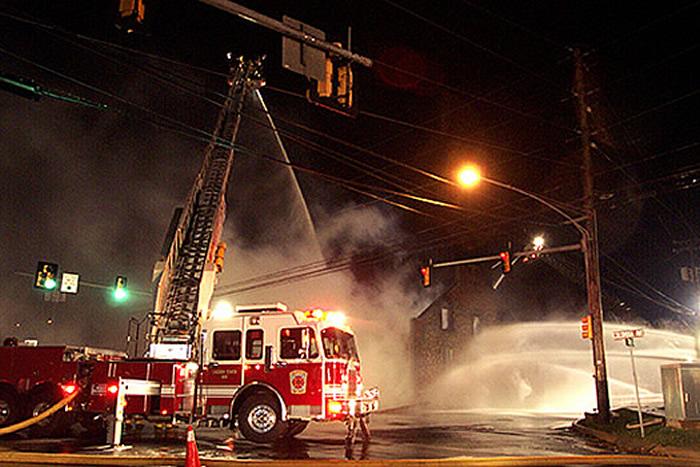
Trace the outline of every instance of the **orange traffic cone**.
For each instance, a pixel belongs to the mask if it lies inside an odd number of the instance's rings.
[[[198,451],[193,428],[190,424],[187,429],[187,441],[186,450],[185,467],[201,467],[201,463],[199,457]]]

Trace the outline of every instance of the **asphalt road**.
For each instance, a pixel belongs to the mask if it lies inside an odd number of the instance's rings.
[[[231,439],[231,430],[201,427],[195,430],[201,457],[239,459],[414,459],[469,457],[588,455],[612,453],[604,446],[571,431],[572,417],[529,414],[483,413],[443,411],[376,413],[371,419],[372,442],[364,444],[358,440],[351,451],[346,450],[344,441],[345,427],[340,423],[312,423],[299,437],[270,445],[257,445],[242,439]],[[133,447],[113,455],[182,456],[185,451],[184,435],[182,429],[165,434],[147,426],[139,436],[126,436],[125,443]],[[109,453],[76,439],[50,440],[27,440],[17,437],[0,440],[0,450],[45,452]]]

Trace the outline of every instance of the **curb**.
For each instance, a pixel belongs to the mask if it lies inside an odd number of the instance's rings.
[[[582,433],[599,439],[615,446],[619,449],[625,451],[631,451],[642,454],[648,454],[669,459],[681,459],[698,464],[700,464],[700,451],[696,450],[671,446],[666,446],[658,444],[646,444],[641,439],[637,442],[622,442],[619,436],[582,425],[580,419],[571,424],[574,429]]]
[[[692,459],[671,458],[643,455],[590,455],[580,456],[567,456],[488,457],[484,458],[463,457],[442,459],[369,460],[315,459],[287,460],[217,459],[215,458],[201,459],[202,465],[206,467],[270,466],[279,467],[300,467],[309,465],[343,467],[349,466],[376,467],[405,465],[412,466],[437,467],[460,466],[550,466],[573,465],[674,465],[686,467],[693,464]],[[0,464],[9,463],[60,466],[77,466],[81,465],[100,466],[175,466],[185,466],[185,457],[165,456],[161,457],[121,456],[12,452],[0,452]]]

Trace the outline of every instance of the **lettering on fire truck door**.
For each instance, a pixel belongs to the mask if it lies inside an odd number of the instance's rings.
[[[209,358],[201,382],[202,395],[207,398],[208,404],[220,405],[227,405],[235,391],[242,383],[242,347],[243,335],[241,329],[215,329],[211,334],[209,349]]]

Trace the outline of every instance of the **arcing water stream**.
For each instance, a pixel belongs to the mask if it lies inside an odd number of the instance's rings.
[[[594,410],[596,403],[591,346],[590,341],[580,338],[579,322],[562,321],[558,322],[533,322],[490,327],[474,337],[460,358],[455,357],[455,367],[436,383],[431,393],[438,406],[447,409],[464,409],[577,414]],[[634,351],[642,405],[662,405],[660,364],[695,360],[695,344],[692,336],[646,328],[644,338],[635,339]],[[613,341],[612,332],[616,330],[639,328],[633,325],[606,324],[604,328],[610,398],[613,407],[634,405],[634,387],[629,352],[623,341]]]

